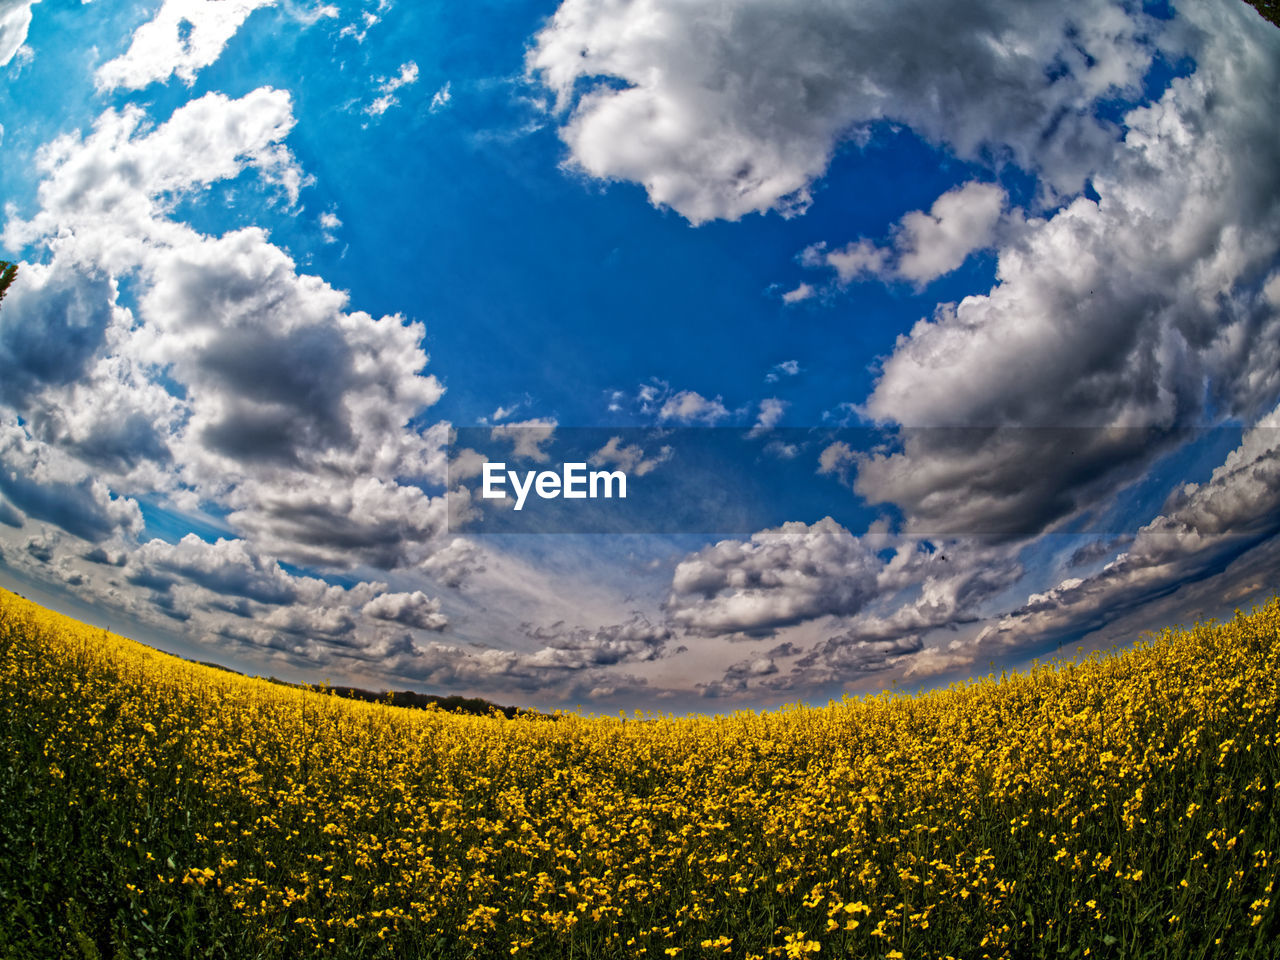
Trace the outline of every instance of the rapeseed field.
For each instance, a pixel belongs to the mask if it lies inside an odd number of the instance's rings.
[[[1276,957],[1280,930],[1274,903],[1280,835],[1280,601],[1220,625],[1159,634],[1127,651],[914,696],[891,694],[771,713],[689,718],[473,717],[342,700],[192,664],[78,623],[3,591],[0,609],[0,958],[208,958],[803,958]]]

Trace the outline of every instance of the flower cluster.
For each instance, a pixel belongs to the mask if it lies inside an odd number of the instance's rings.
[[[891,693],[811,707],[711,717],[464,716],[350,701],[193,664],[59,616],[6,593],[0,595],[0,729],[13,760],[4,778],[0,838],[0,943],[91,942],[105,956],[127,941],[249,957],[835,957],[1264,956],[1280,933],[1273,904],[1280,825],[1280,601],[1223,624],[1161,634],[1124,651],[912,696]]]

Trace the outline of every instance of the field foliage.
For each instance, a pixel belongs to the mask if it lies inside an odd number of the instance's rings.
[[[17,958],[570,957],[1130,958],[1272,957],[1280,930],[1273,905],[1280,832],[1274,793],[1280,785],[1280,602],[1220,625],[1158,635],[1128,651],[913,696],[888,694],[812,708],[698,718],[473,717],[337,699],[181,661],[0,592],[0,956]]]

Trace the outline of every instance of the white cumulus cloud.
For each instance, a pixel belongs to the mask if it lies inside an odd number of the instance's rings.
[[[11,61],[25,43],[32,17],[32,7],[41,0],[0,0],[0,66],[5,66]]]
[[[174,75],[190,86],[199,71],[217,61],[228,42],[254,10],[275,4],[278,0],[165,0],[154,18],[137,28],[125,53],[105,63],[98,69],[95,79],[99,89],[107,91],[119,88],[140,89]]]
[[[1135,92],[1156,51],[1149,39],[1159,23],[1118,3],[1096,0],[1065,6],[1043,0],[1019,3],[994,0],[940,6],[926,0],[800,5],[779,0],[737,0],[709,5],[668,0],[565,0],[538,37],[527,58],[527,69],[553,93],[563,120],[560,131],[574,165],[592,177],[641,183],[654,204],[669,206],[694,223],[773,210],[788,216],[808,208],[813,183],[825,173],[837,146],[882,120],[900,122],[965,159],[979,160],[992,151],[1005,151],[1016,164],[1042,172],[1047,193],[1074,192],[1113,148],[1118,132],[1091,108],[1102,97]]]

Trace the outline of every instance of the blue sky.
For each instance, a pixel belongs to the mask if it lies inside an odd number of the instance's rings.
[[[960,9],[873,1],[799,5],[768,0],[438,4],[177,0],[132,4],[5,0],[0,3],[1,255],[22,265],[0,315],[0,577],[16,589],[179,652],[275,675],[472,694],[537,706],[719,710],[947,682],[1075,645],[1107,646],[1164,624],[1223,614],[1274,591],[1280,367],[1280,132],[1274,120],[1280,33],[1236,0],[1160,8],[1095,0],[1075,6],[990,0]],[[479,498],[476,449],[532,467],[578,456],[627,470],[644,501],[517,514]]]

